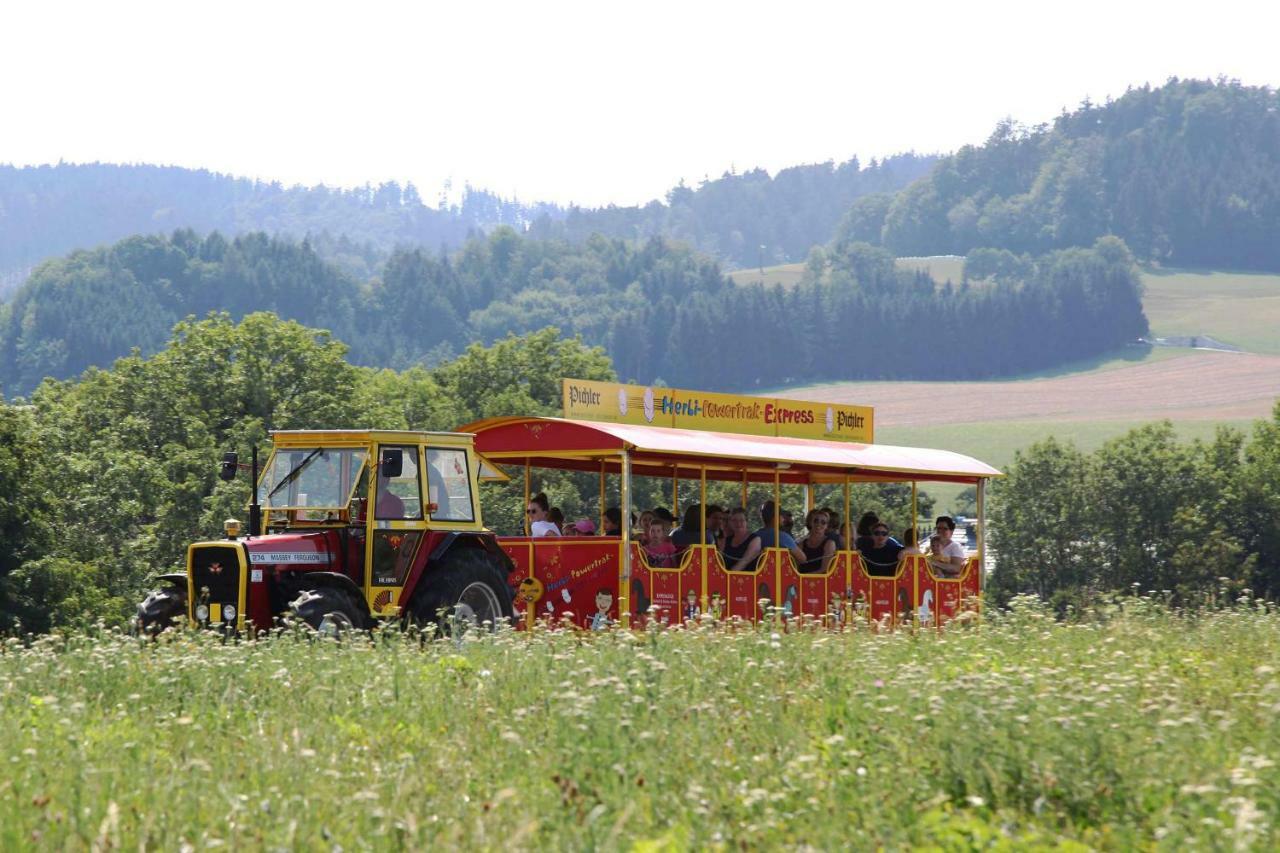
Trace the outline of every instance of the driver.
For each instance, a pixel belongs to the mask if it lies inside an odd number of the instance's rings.
[[[386,479],[379,478],[379,488],[376,500],[376,518],[400,520],[405,518],[405,508],[403,500],[398,496],[389,491],[389,485]]]

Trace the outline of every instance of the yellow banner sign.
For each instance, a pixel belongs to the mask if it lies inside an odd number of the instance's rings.
[[[774,398],[743,396],[572,379],[563,379],[563,409],[565,418],[747,434],[820,439],[872,443],[874,439],[874,411],[872,407]]]

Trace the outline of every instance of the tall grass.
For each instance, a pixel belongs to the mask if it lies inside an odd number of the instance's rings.
[[[1060,625],[1027,601],[977,628],[915,634],[721,626],[649,633],[545,631],[423,643],[394,631],[340,642],[287,632],[264,641],[238,644],[183,631],[152,644],[105,631],[6,642],[0,654],[0,849],[87,847],[177,848],[621,848],[648,841],[676,848],[808,846],[819,848],[927,845],[961,848],[998,843],[1135,847],[1275,848],[1280,779],[1280,617],[1258,604],[1185,616],[1138,598],[1086,622]]]

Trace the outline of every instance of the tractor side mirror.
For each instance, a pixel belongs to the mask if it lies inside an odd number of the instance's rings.
[[[392,479],[400,477],[403,469],[403,451],[399,448],[385,448],[381,450],[380,471],[382,479]]]
[[[236,452],[232,451],[224,454],[223,460],[220,464],[219,478],[224,481],[228,482],[234,480],[236,476],[238,467],[238,456]]]

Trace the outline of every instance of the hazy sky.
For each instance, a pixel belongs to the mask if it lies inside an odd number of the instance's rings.
[[[641,2],[399,3],[363,2],[75,3],[16,0],[0,4],[0,162],[114,161],[178,164],[282,181],[350,186],[390,179],[413,181],[431,202],[447,178],[530,200],[633,203],[660,196],[681,177],[692,184],[728,170],[876,156],[905,150],[944,151],[983,140],[1003,115],[1033,125],[1088,97],[1098,102],[1131,86],[1178,77],[1232,76],[1250,84],[1280,85],[1279,7],[1275,2],[1155,3],[1104,2],[782,3]]]

